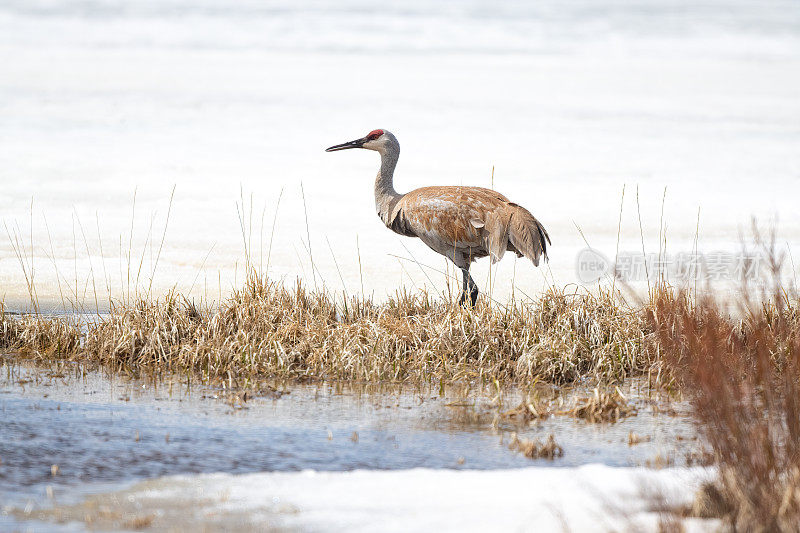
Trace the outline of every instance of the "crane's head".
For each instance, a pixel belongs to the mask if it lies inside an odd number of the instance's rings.
[[[393,147],[399,150],[399,144],[393,134],[388,131],[380,129],[376,129],[367,134],[365,137],[341,144],[332,146],[326,149],[326,152],[336,151],[354,148],[362,148],[377,151],[381,153],[389,147]]]

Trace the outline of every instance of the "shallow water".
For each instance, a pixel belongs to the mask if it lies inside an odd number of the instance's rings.
[[[532,465],[565,466],[599,463],[614,466],[642,465],[660,456],[682,464],[687,452],[696,447],[695,432],[685,415],[656,415],[646,397],[629,390],[639,409],[638,415],[610,425],[594,425],[558,416],[525,429],[504,423],[492,424],[498,409],[493,398],[477,392],[445,391],[389,387],[345,387],[334,385],[264,385],[263,393],[244,400],[223,390],[185,384],[177,379],[171,383],[108,378],[97,372],[85,372],[75,369],[53,373],[5,362],[0,383],[0,415],[3,419],[0,440],[0,498],[4,506],[35,509],[48,507],[53,501],[63,504],[76,503],[89,494],[118,489],[138,480],[177,474],[275,472],[287,472],[311,469],[321,471],[348,471],[358,469],[500,469],[528,467]],[[563,459],[532,461],[508,448],[511,432],[518,431],[523,438],[543,438],[552,433],[564,450]],[[627,445],[630,431],[652,440],[633,446]],[[668,406],[676,413],[685,412],[685,404],[673,402]],[[513,393],[504,399],[506,408],[520,401]]]

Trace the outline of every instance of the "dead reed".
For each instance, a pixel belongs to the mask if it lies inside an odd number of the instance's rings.
[[[78,327],[65,318],[36,316],[18,317],[3,315],[3,347],[23,352],[40,361],[57,358],[97,363],[118,371],[137,373],[192,372],[207,380],[223,380],[241,386],[262,377],[371,381],[477,381],[509,384],[542,381],[562,384],[586,378],[608,383],[620,381],[632,373],[647,371],[655,361],[645,317],[641,312],[623,306],[608,293],[597,295],[551,290],[534,302],[503,306],[480,305],[472,310],[421,294],[399,293],[382,305],[354,297],[343,302],[323,291],[309,291],[299,283],[290,289],[252,274],[243,286],[214,309],[195,304],[172,292],[158,300],[143,299],[113,306],[109,314]]]
[[[499,414],[501,418],[515,423],[521,426],[526,425],[530,425],[538,420],[548,418],[552,413],[552,409],[549,402],[536,399],[529,398],[524,400],[516,407]]]
[[[597,423],[618,422],[620,419],[636,415],[636,408],[629,402],[619,389],[615,387],[613,391],[608,392],[595,388],[592,396],[578,399],[572,407],[565,412],[573,417],[585,420],[591,423]]]
[[[543,442],[536,440],[519,439],[515,433],[509,445],[509,449],[522,453],[526,457],[532,459],[540,459],[540,458],[552,460],[564,456],[563,448],[557,444],[552,434]]]
[[[81,336],[81,329],[75,320],[69,317],[46,316],[41,314],[27,315],[14,315],[7,313],[0,302],[0,351],[13,351],[23,357],[50,358],[60,358],[74,353],[79,347]]]
[[[739,320],[721,311],[724,307],[711,296],[694,301],[683,295],[673,296],[666,292],[659,293],[650,312],[650,320],[657,334],[663,360],[682,388],[691,398],[694,416],[706,441],[710,445],[719,468],[719,478],[714,486],[705,488],[698,499],[696,515],[722,517],[731,529],[738,531],[800,531],[800,322],[795,299],[790,298],[777,281],[781,265],[771,252],[775,283],[770,298],[759,298],[757,304],[743,291]]]
[[[614,387],[607,391],[595,387],[592,396],[578,397],[571,401],[569,407],[564,405],[563,397],[544,399],[537,396],[525,398],[517,407],[500,413],[500,418],[520,426],[533,425],[538,421],[554,415],[568,416],[583,420],[589,423],[615,423],[627,417],[636,415],[637,411],[633,404],[622,394],[618,387]]]

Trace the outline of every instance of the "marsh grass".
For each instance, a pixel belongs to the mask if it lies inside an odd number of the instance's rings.
[[[701,490],[693,512],[698,516],[722,518],[730,529],[737,531],[800,531],[800,317],[796,298],[783,289],[780,283],[781,259],[775,251],[774,240],[766,245],[774,282],[768,289],[742,291],[738,319],[723,311],[724,306],[712,296],[697,299],[661,293],[650,310],[650,320],[656,331],[663,361],[679,386],[688,393],[701,434],[712,449],[719,472],[717,481]]]
[[[0,302],[0,351],[13,351],[23,357],[37,359],[57,359],[74,353],[79,350],[82,335],[80,326],[74,318],[65,316],[48,316],[40,314],[12,314],[7,312]]]
[[[309,290],[299,282],[289,289],[252,272],[242,287],[215,308],[195,303],[173,292],[157,300],[142,298],[124,303],[115,303],[108,314],[79,322],[73,317],[2,314],[2,347],[36,361],[63,359],[103,365],[115,371],[133,373],[190,372],[208,381],[221,380],[240,387],[264,377],[327,380],[423,382],[475,382],[506,384],[524,384],[533,382],[568,383],[586,379],[613,384],[632,374],[648,372],[656,360],[644,314],[621,305],[610,293],[566,292],[551,289],[534,302],[502,306],[483,304],[469,310],[423,293],[400,292],[382,304],[355,297],[343,300],[323,290]]]
[[[624,418],[637,415],[637,409],[617,387],[606,387],[602,390],[596,386],[590,396],[581,393],[571,394],[571,400],[565,406],[564,395],[559,394],[549,398],[543,398],[535,394],[524,399],[517,407],[499,413],[500,418],[505,421],[511,422],[519,426],[532,425],[541,420],[554,416],[567,416],[583,420],[589,423],[615,423]]]
[[[625,305],[614,288],[594,294],[582,288],[560,289],[552,287],[535,299],[513,297],[507,306],[492,300],[490,292],[474,309],[466,310],[455,304],[460,294],[449,289],[445,293],[429,294],[424,290],[400,291],[380,304],[368,297],[349,295],[332,247],[328,246],[342,282],[342,293],[331,291],[316,269],[308,223],[308,208],[302,188],[306,223],[304,247],[311,265],[313,289],[298,282],[293,286],[267,278],[280,199],[279,195],[268,243],[265,271],[263,269],[265,203],[260,228],[254,235],[254,200],[242,190],[236,207],[243,245],[245,279],[237,289],[213,302],[206,297],[196,302],[176,289],[156,297],[152,284],[164,244],[175,192],[173,187],[160,237],[152,235],[154,213],[141,255],[134,250],[134,222],[136,218],[136,195],[134,191],[130,230],[120,237],[120,280],[122,291],[114,298],[104,262],[100,284],[90,261],[90,277],[80,281],[76,270],[73,295],[61,289],[72,284],[56,269],[63,306],[72,306],[72,315],[46,316],[39,309],[33,273],[33,207],[31,211],[31,242],[28,248],[20,230],[8,234],[20,262],[32,300],[30,314],[12,315],[0,310],[0,349],[39,362],[65,360],[102,365],[113,371],[140,374],[186,373],[207,381],[221,381],[231,387],[248,387],[262,378],[332,380],[371,382],[460,382],[527,386],[535,382],[615,384],[634,374],[659,373],[652,331],[642,310]],[[147,243],[158,244],[151,272],[142,274]],[[108,313],[100,313],[96,287],[105,285],[108,293]],[[78,285],[85,285],[94,296],[95,311],[87,307]],[[88,258],[90,247],[82,223],[77,220]],[[427,277],[426,268],[409,255]]]
[[[549,401],[536,398],[527,398],[520,403],[517,407],[500,413],[501,419],[512,422],[519,426],[531,425],[537,421],[543,419],[550,417],[553,413],[552,407]]]
[[[551,433],[545,441],[520,439],[515,433],[509,445],[509,449],[516,451],[528,458],[533,459],[543,459],[554,460],[552,459],[563,457],[564,453],[563,449],[555,440],[554,436]]]
[[[567,414],[576,418],[582,419],[592,423],[617,422],[622,419],[627,417],[636,415],[636,409],[621,392],[617,386],[611,391],[602,391],[598,388],[595,388],[591,396],[583,398],[579,398],[571,408],[567,410]]]

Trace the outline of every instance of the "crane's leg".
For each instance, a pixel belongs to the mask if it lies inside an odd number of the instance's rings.
[[[459,300],[460,305],[467,306],[467,297],[469,297],[469,306],[475,306],[478,294],[478,288],[476,284],[469,274],[469,268],[462,268],[463,279],[462,294]]]

